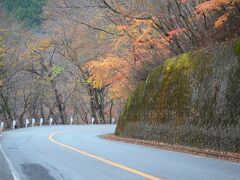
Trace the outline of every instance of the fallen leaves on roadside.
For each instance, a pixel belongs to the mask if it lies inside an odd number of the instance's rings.
[[[203,156],[212,157],[220,159],[228,160],[233,161],[240,162],[240,153],[227,152],[223,152],[215,150],[206,149],[202,149],[186,146],[179,145],[175,144],[169,144],[156,141],[153,141],[136,139],[121,137],[117,136],[113,134],[107,134],[105,135],[101,135],[100,137],[105,139],[114,141],[118,141],[135,144],[147,146],[169,150],[174,151],[186,153],[190,153],[196,155]]]

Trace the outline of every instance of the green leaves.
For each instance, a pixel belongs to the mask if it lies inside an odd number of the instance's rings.
[[[22,21],[28,27],[34,28],[35,27],[40,26],[43,19],[41,14],[42,12],[42,8],[47,4],[48,0],[5,0],[4,2],[4,6],[7,11],[15,13],[16,16],[18,20]]]
[[[236,41],[238,42],[235,43],[235,50],[236,54],[240,56],[240,39]]]
[[[50,77],[54,79],[59,75],[65,70],[64,66],[60,65],[53,65],[50,70],[51,71],[51,75],[53,75]]]

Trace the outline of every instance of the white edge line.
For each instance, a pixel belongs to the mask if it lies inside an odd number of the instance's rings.
[[[14,179],[15,180],[20,180],[20,177],[15,168],[8,157],[7,156],[2,147],[0,143],[0,150],[8,164],[9,168],[11,171],[12,175]],[[3,133],[5,134],[1,134],[0,137],[1,137],[7,133]]]
[[[240,164],[236,162],[237,163],[234,162],[230,164],[236,165],[239,166],[240,166]]]

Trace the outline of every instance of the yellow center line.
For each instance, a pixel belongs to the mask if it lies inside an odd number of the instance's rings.
[[[95,159],[100,161],[111,165],[127,171],[138,175],[151,180],[161,180],[160,178],[152,176],[152,175],[136,170],[114,162],[101,157],[95,155],[78,149],[68,145],[62,143],[58,141],[53,138],[56,134],[60,134],[58,133],[54,133],[50,135],[49,135],[48,139],[55,144],[56,144],[69,149],[76,152],[84,155]]]

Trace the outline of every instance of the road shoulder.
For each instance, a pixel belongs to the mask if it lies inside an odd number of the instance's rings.
[[[163,149],[173,151],[186,153],[200,156],[204,156],[214,158],[231,161],[235,162],[240,163],[240,153],[221,152],[219,151],[204,149],[200,149],[186,146],[176,145],[172,145],[170,144],[153,141],[144,140],[136,139],[129,138],[119,137],[113,134],[105,134],[98,137],[108,140],[117,141],[133,144],[136,144],[146,146]]]

